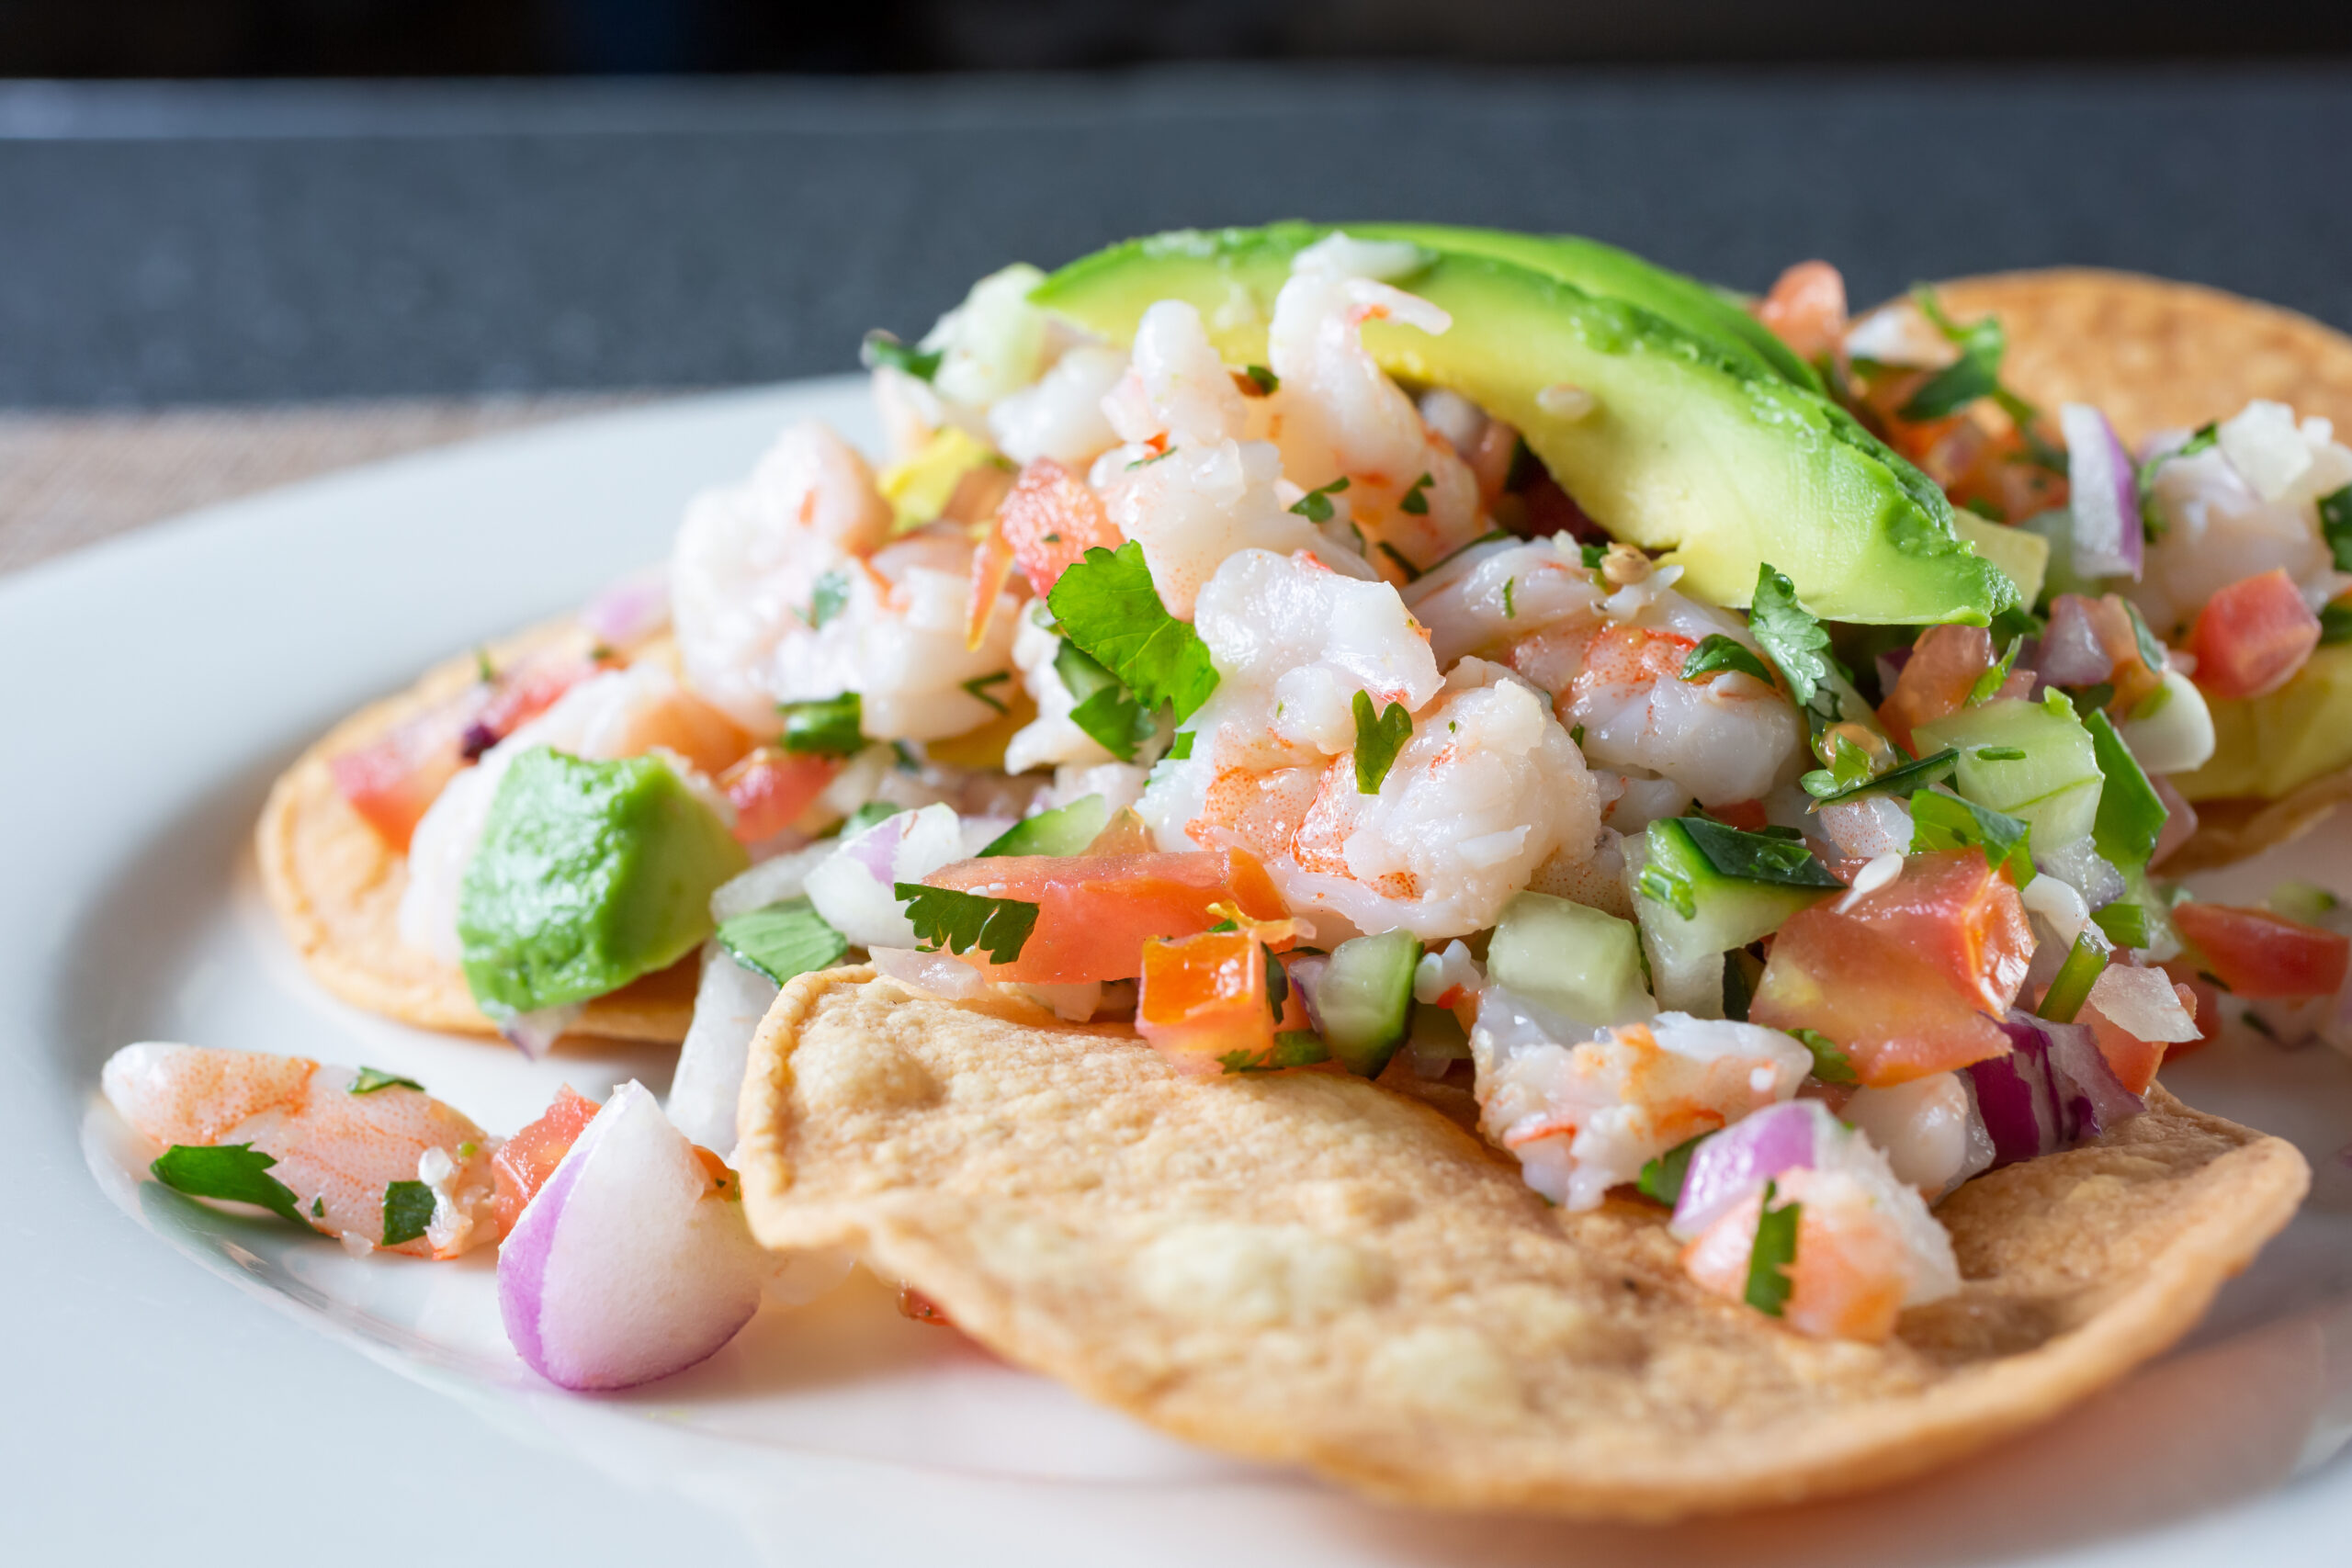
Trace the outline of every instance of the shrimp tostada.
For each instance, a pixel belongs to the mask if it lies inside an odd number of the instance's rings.
[[[749,476],[691,504],[665,570],[602,594],[577,620],[480,650],[336,729],[278,782],[259,829],[269,896],[320,979],[366,1008],[542,1048],[568,1029],[684,1041],[668,1115],[684,1139],[739,1154],[751,1230],[779,1250],[849,1247],[1000,1351],[1191,1437],[1421,1501],[1649,1517],[1848,1489],[1921,1468],[2043,1416],[2165,1347],[2293,1212],[2309,1177],[2290,1146],[2180,1107],[2154,1080],[2232,1017],[2351,1047],[2346,919],[2329,893],[2290,886],[2260,909],[2198,901],[2168,876],[2309,825],[2352,757],[2352,346],[2312,322],[2206,291],[2107,274],[2014,275],[1924,289],[1850,321],[1838,273],[1808,262],[1748,300],[1586,240],[1416,225],[1283,225],[1135,240],[1062,268],[996,273],[919,341],[865,340],[888,451],[880,468],[820,425],[787,428]],[[530,1196],[607,1111],[560,1106],[527,1133]]]

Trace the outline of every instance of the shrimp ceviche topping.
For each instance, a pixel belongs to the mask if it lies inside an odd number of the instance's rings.
[[[1937,1203],[1975,1176],[2107,1134],[2143,1111],[2159,1066],[2233,1021],[2352,1050],[2346,908],[2301,886],[2255,909],[2190,900],[2162,871],[2189,835],[2224,730],[2352,634],[2352,455],[2325,421],[2264,400],[2128,446],[2097,407],[2033,408],[2004,386],[1997,323],[1953,321],[1930,291],[1849,322],[1839,275],[1812,261],[1743,305],[1590,242],[1421,227],[1288,225],[1136,241],[1048,276],[1017,265],[987,278],[919,341],[865,340],[884,450],[796,423],[744,474],[690,504],[663,569],[600,595],[573,640],[480,670],[473,685],[331,760],[342,800],[402,863],[399,941],[462,976],[485,1019],[535,1054],[621,987],[686,962],[700,985],[666,1112],[633,1085],[601,1108],[571,1095],[503,1141],[415,1087],[294,1059],[132,1045],[107,1067],[105,1089],[184,1192],[256,1202],[354,1246],[444,1258],[503,1238],[501,1296],[517,1350],[557,1382],[615,1387],[707,1356],[752,1314],[769,1272],[729,1200],[738,1095],[755,1027],[785,983],[845,962],[945,999],[1012,995],[1208,1081],[1342,1073],[1462,1106],[1486,1141],[1561,1210],[1657,1204],[1692,1285],[1798,1336],[1873,1341],[1961,1283]],[[697,1283],[652,1305],[630,1293],[650,1262]]]

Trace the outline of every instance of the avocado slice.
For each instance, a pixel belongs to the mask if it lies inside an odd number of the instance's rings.
[[[1694,330],[1647,308],[1564,278],[1565,259],[1543,270],[1475,248],[1441,248],[1451,230],[1375,225],[1347,231],[1363,238],[1410,239],[1429,258],[1403,285],[1452,314],[1453,329],[1435,338],[1390,322],[1367,322],[1364,342],[1384,369],[1408,382],[1449,387],[1516,426],[1562,486],[1614,536],[1670,554],[1690,592],[1719,604],[1746,605],[1764,561],[1790,576],[1806,607],[1823,617],[1866,624],[1982,623],[2014,602],[2014,585],[1957,536],[1951,504],[1929,479],[1879,442],[1835,403],[1782,375],[1746,338]],[[1125,243],[1062,268],[1033,293],[1035,302],[1104,336],[1125,342],[1150,303],[1173,297],[1194,304],[1222,357],[1234,366],[1264,361],[1271,305],[1296,254],[1334,229],[1287,222],[1265,228],[1169,233]],[[1574,422],[1545,414],[1536,401],[1542,389],[1564,382],[1594,394],[1596,410]]]
[[[458,924],[462,967],[476,1001],[493,1021],[591,998],[676,961],[713,933],[709,895],[749,865],[748,855],[719,819],[661,760],[651,757],[588,761],[540,746],[518,756],[498,785],[481,840],[461,882]]]

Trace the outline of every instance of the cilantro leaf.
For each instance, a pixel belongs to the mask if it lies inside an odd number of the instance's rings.
[[[861,358],[869,368],[885,366],[899,369],[927,382],[933,378],[944,358],[944,351],[921,351],[905,344],[894,334],[878,329],[866,333],[863,342]]]
[[[729,919],[718,925],[716,935],[721,945],[742,965],[781,985],[802,974],[828,968],[839,963],[850,947],[846,938],[817,913],[809,897],[802,897],[781,901]]]
[[[1010,706],[988,689],[1012,680],[1012,671],[1001,671],[975,677],[959,684],[961,690],[992,708],[1001,716],[1010,714]]]
[[[1579,561],[1586,570],[1598,570],[1606,556],[1607,547],[1596,543],[1585,542],[1578,546]]]
[[[1376,716],[1370,694],[1359,690],[1352,698],[1356,734],[1354,767],[1359,794],[1376,795],[1402,749],[1413,733],[1410,716],[1400,703],[1392,702]]]
[[[1965,848],[1982,848],[1990,867],[2008,866],[2014,885],[2020,890],[2030,885],[2035,874],[2030,855],[2029,823],[1954,795],[1923,788],[1910,797],[1914,828],[1912,852]]]
[[[1408,584],[1419,580],[1423,574],[1422,570],[1391,543],[1384,540],[1377,542],[1376,548],[1400,570]]]
[[[188,1196],[244,1202],[265,1208],[293,1223],[304,1224],[294,1191],[266,1172],[277,1163],[273,1156],[254,1149],[250,1144],[213,1145],[173,1145],[150,1165],[151,1171],[163,1185]]]
[[[388,1184],[382,1208],[383,1226],[381,1247],[393,1247],[423,1236],[429,1226],[435,1202],[432,1189],[422,1180],[397,1180]]]
[[[1278,1021],[1290,994],[1290,984],[1286,970],[1270,946],[1260,942],[1266,971],[1266,988],[1270,1010]]]
[[[1173,761],[1183,761],[1192,759],[1195,732],[1189,729],[1176,733],[1166,759]]]
[[[996,964],[1009,964],[1018,957],[1034,930],[1041,906],[1033,902],[994,897],[915,883],[894,883],[893,891],[914,928],[923,952],[945,951],[959,955],[978,946]]]
[[[2104,712],[2095,709],[2082,720],[2092,739],[2095,760],[2104,779],[2093,829],[2094,845],[2099,854],[2126,873],[2147,863],[2170,814],[2147,776]]]
[[[1830,676],[1829,637],[1818,621],[1798,603],[1792,581],[1765,562],[1760,566],[1750,611],[1750,633],[1779,670],[1793,700],[1801,708],[1811,705],[1816,690]]]
[[[1736,639],[1723,633],[1711,633],[1693,649],[1681,668],[1680,679],[1689,682],[1727,671],[1747,674],[1769,685],[1773,683],[1771,674],[1758,656]]]
[[[346,1092],[355,1095],[368,1094],[388,1087],[401,1087],[423,1092],[424,1086],[413,1079],[387,1073],[372,1067],[362,1066]]]
[[[1055,671],[1075,700],[1069,717],[1073,723],[1122,762],[1132,762],[1136,748],[1153,738],[1158,728],[1155,716],[1129,694],[1124,683],[1067,638],[1057,652]]]
[[[2331,602],[2322,607],[2319,613],[2321,626],[2320,643],[2324,646],[2352,641],[2352,604]]]
[[[1700,1144],[1713,1134],[1700,1134],[1646,1162],[1642,1168],[1636,1182],[1637,1190],[1645,1195],[1670,1207],[1678,1202],[1690,1159]]]
[[[1822,776],[1817,773],[1806,773],[1801,782],[1820,805],[1833,804],[1871,793],[1906,793],[1922,790],[1950,775],[1955,769],[1961,754],[1957,749],[1949,748],[1903,764],[1858,784],[1824,793],[1815,783]]]
[[[1347,475],[1341,475],[1328,484],[1306,492],[1302,498],[1288,508],[1290,512],[1318,524],[1329,521],[1335,513],[1329,498],[1350,489],[1351,481]]]
[[[1840,798],[1871,781],[1871,759],[1869,753],[1844,733],[1829,736],[1830,765],[1827,769],[1811,771],[1802,775],[1799,782],[1807,793],[1820,798]]]
[[[807,620],[812,629],[820,629],[847,607],[852,585],[846,574],[835,569],[821,574],[814,583],[810,608]]]
[[[1216,1057],[1225,1075],[1263,1073],[1312,1065],[1330,1060],[1328,1046],[1319,1035],[1306,1031],[1286,1031],[1276,1033],[1273,1044],[1255,1053],[1240,1049]]]
[[[1503,587],[1503,598],[1506,618],[1515,618],[1515,606],[1513,602],[1515,577],[1507,578]]]
[[[1425,489],[1433,483],[1433,476],[1425,470],[1409,487],[1399,501],[1398,509],[1402,513],[1414,515],[1427,515],[1430,509]]]
[[[1959,358],[1922,384],[1898,412],[1900,419],[1916,423],[1944,417],[1984,397],[1999,394],[1999,376],[2006,347],[2006,334],[1997,317],[1989,317],[1962,329],[1945,315],[1932,291],[1922,285],[1912,291],[1915,304],[1938,330],[1962,351]],[[2019,419],[2021,427],[2030,422]]]
[[[1799,1028],[1789,1032],[1814,1056],[1813,1076],[1824,1084],[1841,1085],[1858,1083],[1858,1076],[1849,1059],[1844,1052],[1825,1035],[1815,1030]]]
[[[1965,702],[1971,705],[1991,700],[2008,679],[2022,646],[2022,638],[2014,638],[1994,665],[1979,675]]]
[[[1245,378],[1255,389],[1255,395],[1261,397],[1269,396],[1279,389],[1280,378],[1267,367],[1262,365],[1252,364],[1246,367],[1243,374]]]
[[[2317,499],[2317,505],[2324,536],[2331,550],[2335,567],[2340,570],[2352,570],[2352,484],[2348,484]]]
[[[1214,691],[1219,679],[1205,646],[1192,626],[1169,614],[1151,581],[1140,543],[1130,539],[1114,552],[1097,546],[1062,573],[1046,598],[1066,638],[1122,682],[1149,709],[1169,703],[1179,725],[1191,716]]]
[[[2025,749],[2014,747],[1976,747],[1970,753],[1978,761],[2018,761],[2026,759],[2029,754]]]
[[[1764,1190],[1744,1296],[1747,1304],[1775,1318],[1782,1315],[1793,1285],[1787,1271],[1796,1259],[1802,1205],[1793,1201],[1774,1207],[1778,1183],[1768,1179]]]
[[[782,749],[789,753],[847,756],[862,750],[865,742],[862,733],[862,703],[859,694],[851,691],[832,698],[778,704],[785,720],[781,741]]]

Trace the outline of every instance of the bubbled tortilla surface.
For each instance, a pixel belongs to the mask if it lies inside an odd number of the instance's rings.
[[[406,945],[398,935],[397,910],[407,882],[407,863],[345,801],[329,773],[329,759],[381,737],[404,719],[463,690],[477,678],[477,657],[471,651],[436,667],[408,690],[362,708],[313,744],[274,785],[256,828],[255,844],[266,897],[288,939],[315,979],[343,1000],[401,1022],[428,1029],[489,1035],[497,1031],[476,1005],[460,969]],[[692,956],[588,1003],[572,1032],[626,1039],[682,1042],[691,1020],[697,976],[695,959]],[[583,657],[593,639],[572,622],[537,627],[492,645],[485,651],[502,667],[526,654],[575,639]]]
[[[1968,1282],[1960,1297],[1908,1313],[1886,1346],[1813,1341],[1687,1282],[1660,1209],[1627,1201],[1576,1216],[1552,1209],[1521,1182],[1515,1167],[1428,1106],[1342,1075],[1182,1077],[1123,1026],[1062,1024],[1020,1002],[946,1003],[845,968],[802,977],[785,988],[755,1040],[740,1125],[748,1217],[770,1247],[856,1247],[877,1271],[910,1282],[994,1351],[1187,1439],[1259,1460],[1299,1464],[1375,1495],[1421,1504],[1647,1520],[1851,1491],[1922,1471],[2050,1416],[2169,1345],[2295,1210],[2309,1173],[2291,1146],[2154,1096],[2154,1111],[2099,1144],[1978,1179],[1941,1206]]]

